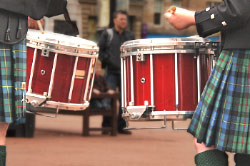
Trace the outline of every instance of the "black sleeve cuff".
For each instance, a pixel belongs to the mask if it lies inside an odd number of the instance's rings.
[[[195,18],[197,31],[200,37],[205,37],[223,30],[227,27],[227,24],[223,17],[220,15],[216,7],[212,7],[214,8],[208,8],[205,10],[196,12],[195,14]]]

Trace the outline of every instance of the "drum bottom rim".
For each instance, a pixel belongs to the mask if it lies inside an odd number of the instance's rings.
[[[84,110],[89,106],[89,102],[87,100],[86,102],[82,104],[70,103],[58,102],[52,101],[48,101],[42,106],[44,107],[53,108],[63,110],[76,111],[80,111]]]

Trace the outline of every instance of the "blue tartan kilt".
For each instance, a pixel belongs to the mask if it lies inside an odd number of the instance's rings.
[[[11,123],[15,123],[17,124],[25,122],[24,114],[25,110],[25,106],[22,100],[25,94],[25,90],[26,74],[26,45],[25,40],[18,44],[12,45],[8,45],[0,43],[0,66],[1,70],[0,75],[1,80],[0,83],[0,122]]]
[[[222,51],[214,68],[210,76],[202,94],[201,99],[196,109],[189,127],[187,131],[197,138],[198,143],[204,142],[206,146],[211,147],[213,144],[216,149],[229,152],[250,154],[250,82],[250,50],[226,50]]]

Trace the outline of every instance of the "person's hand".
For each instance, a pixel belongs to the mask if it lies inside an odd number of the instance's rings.
[[[115,94],[115,91],[111,89],[110,89],[106,92],[111,95]]]
[[[193,11],[188,10],[181,8],[175,8],[171,7],[164,15],[167,21],[174,27],[178,30],[182,30],[187,28],[192,25],[195,25],[195,12]]]
[[[28,18],[28,25],[29,29],[35,29],[39,30],[39,27],[37,21],[29,17]],[[40,21],[43,27],[44,27],[44,21],[42,18]]]
[[[97,89],[93,89],[93,93],[97,95],[98,95],[102,92],[101,91]]]

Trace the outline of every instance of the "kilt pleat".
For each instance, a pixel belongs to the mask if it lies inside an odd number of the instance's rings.
[[[25,115],[24,114],[25,110],[25,106],[22,101],[25,94],[25,90],[23,86],[26,81],[26,45],[25,41],[21,42],[21,43],[13,45],[0,44],[0,79],[1,77],[0,86],[0,122],[10,123],[14,123],[18,124],[20,123],[24,123],[25,119]]]
[[[201,99],[196,109],[189,127],[187,131],[197,138],[198,143],[204,142],[208,147],[214,145],[218,150],[232,152],[250,154],[250,135],[249,137],[250,130],[249,123],[250,115],[250,50],[224,50],[220,55],[216,64],[212,71],[207,83],[202,94]]]

